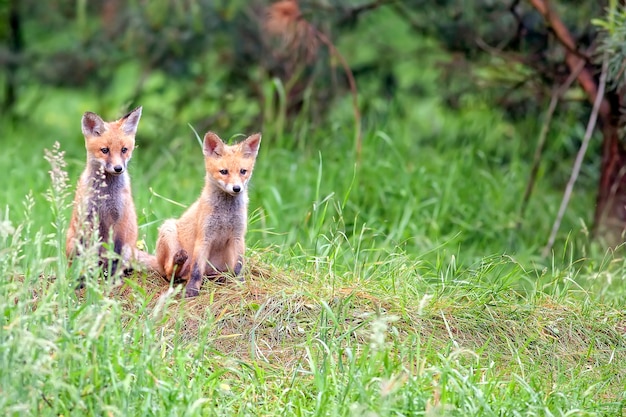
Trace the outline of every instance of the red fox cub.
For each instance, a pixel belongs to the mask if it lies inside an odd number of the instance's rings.
[[[90,241],[92,231],[98,230],[100,242],[113,242],[114,252],[121,256],[123,267],[128,269],[131,260],[137,259],[146,264],[156,268],[155,258],[145,253],[140,253],[136,249],[138,230],[135,208],[131,192],[130,178],[127,172],[127,165],[132,155],[138,123],[143,109],[138,107],[115,122],[106,122],[95,113],[87,112],[82,116],[82,132],[84,136],[87,153],[87,164],[79,179],[75,196],[73,212],[66,239],[66,253],[70,261],[73,256],[80,255],[77,243],[84,244]],[[105,248],[101,245],[99,249],[100,263],[106,268],[108,264],[105,254]],[[116,272],[118,262],[115,258],[111,263],[110,276]]]
[[[190,206],[179,219],[167,219],[159,229],[156,251],[157,262],[162,268],[161,273],[169,278],[173,276],[187,281],[186,290],[186,297],[197,296],[204,276],[217,276],[226,271],[237,275],[241,272],[245,247],[245,235],[247,227],[247,215],[248,197],[246,187],[253,171],[262,135],[257,133],[234,145],[226,145],[214,132],[209,132],[204,136],[203,149],[206,173],[204,188],[198,200]]]

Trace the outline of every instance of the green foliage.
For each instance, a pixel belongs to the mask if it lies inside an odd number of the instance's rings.
[[[618,90],[624,87],[626,78],[624,74],[623,63],[626,52],[624,48],[626,40],[626,10],[623,6],[619,6],[616,1],[611,1],[607,13],[606,19],[594,19],[592,22],[603,30],[600,51],[605,54],[608,60],[608,68],[607,79],[611,87]]]

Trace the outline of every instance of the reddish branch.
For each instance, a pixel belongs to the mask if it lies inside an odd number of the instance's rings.
[[[311,63],[315,58],[319,41],[328,47],[331,55],[338,59],[346,75],[353,98],[353,106],[355,121],[355,147],[357,164],[359,165],[362,147],[361,115],[358,104],[358,93],[356,83],[351,69],[346,60],[333,43],[330,38],[303,17],[297,0],[279,0],[267,8],[264,24],[264,29],[268,34],[282,38],[282,49],[286,49],[293,62],[289,62],[287,57],[284,62],[291,67],[290,76],[295,76],[296,72],[294,69],[301,59],[297,59],[302,55],[307,63]],[[373,3],[352,9],[354,16],[363,11],[373,9],[383,4],[383,0],[378,0]]]
[[[552,29],[554,34],[557,39],[566,49],[566,55],[565,60],[567,65],[572,73],[582,64],[586,64],[585,60],[579,52],[578,54],[576,44],[571,34],[558,15],[552,12],[547,0],[529,0],[532,5],[543,15],[547,23]],[[598,90],[598,85],[592,74],[588,68],[584,68],[578,76],[578,82],[587,95],[589,102],[593,104],[595,100]],[[601,120],[608,121],[611,114],[611,105],[605,97],[600,105],[599,114]]]

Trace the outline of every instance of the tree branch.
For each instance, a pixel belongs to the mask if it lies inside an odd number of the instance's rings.
[[[357,20],[360,14],[369,11],[376,9],[386,4],[397,2],[399,0],[375,0],[375,1],[350,8],[342,10],[343,15],[339,21],[339,25],[344,24],[347,22],[353,22]]]
[[[556,38],[566,50],[565,62],[572,73],[581,63],[586,64],[586,60],[577,51],[576,44],[572,36],[567,28],[557,14],[553,13],[548,3],[548,0],[529,0],[532,5],[543,15],[547,23],[552,29]],[[595,103],[598,92],[598,87],[594,78],[590,71],[585,68],[580,73],[578,77],[578,83],[585,92],[590,103]],[[603,97],[599,109],[599,116],[602,121],[609,120],[611,113],[611,104]]]

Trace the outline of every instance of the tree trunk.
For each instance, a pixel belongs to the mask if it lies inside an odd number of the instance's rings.
[[[603,138],[601,173],[594,217],[594,236],[603,240],[612,247],[623,243],[626,229],[626,151],[623,139],[620,135],[623,127],[623,119],[619,109],[623,109],[624,102],[623,98],[626,91],[616,91],[614,98],[610,101],[614,103],[611,107],[611,117],[602,128]],[[619,0],[619,7],[626,7],[626,0]]]
[[[20,14],[19,13],[19,0],[10,0],[8,14],[8,46],[11,53],[9,57],[9,61],[6,67],[6,79],[3,108],[9,112],[17,101],[17,89],[18,81],[17,76],[19,55],[23,47],[23,41]]]
[[[626,228],[626,151],[619,135],[618,116],[602,127],[603,139],[601,173],[598,190],[594,220],[594,236],[605,241],[610,246],[618,245],[624,241],[624,232]]]

